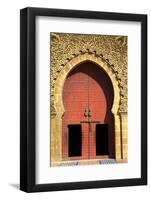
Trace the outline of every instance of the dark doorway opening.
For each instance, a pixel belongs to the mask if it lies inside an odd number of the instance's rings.
[[[107,155],[109,154],[108,149],[108,124],[96,124],[96,155]]]
[[[77,156],[81,156],[82,146],[82,132],[81,125],[68,125],[68,139],[69,143],[67,144],[69,144],[68,153],[69,157]]]

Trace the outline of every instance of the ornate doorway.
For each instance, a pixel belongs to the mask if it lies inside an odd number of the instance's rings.
[[[63,102],[65,111],[62,118],[62,156],[63,160],[97,159],[110,157],[115,158],[115,138],[114,117],[111,111],[113,103],[114,95],[113,87],[110,79],[104,70],[103,70],[94,63],[87,61],[82,63],[77,66],[70,72],[66,78],[64,85],[62,94],[63,98]]]
[[[127,40],[125,36],[120,37],[116,36],[84,35],[74,34],[52,33],[51,36],[51,69],[50,73],[51,77],[50,82],[50,159],[50,166],[74,165],[77,164],[79,165],[95,163],[101,164],[104,159],[99,160],[103,156],[107,156],[116,160],[116,162],[127,162],[128,154],[127,147],[128,143],[127,136],[127,44]],[[105,102],[107,106],[104,112],[104,123],[102,117],[101,119],[92,111],[93,107],[85,105],[81,111],[81,119],[80,117],[76,120],[71,121],[74,115],[68,115],[68,124],[64,121],[66,117],[66,100],[70,99],[68,98],[63,99],[65,86],[76,71],[82,69],[83,64],[87,65],[86,70],[91,63],[92,72],[98,71],[98,77],[94,77],[89,70],[84,74],[94,81],[98,88],[100,87],[104,93]],[[86,136],[87,140],[93,141],[93,145],[86,145],[85,150],[84,149],[84,136]],[[99,77],[104,77],[107,84],[101,83],[104,80]],[[84,134],[84,129],[88,129],[91,130]],[[87,96],[87,102],[92,97],[92,93],[89,98]],[[103,129],[104,136],[99,134]],[[98,91],[94,94],[97,98]],[[78,99],[81,101],[76,95],[74,99]],[[89,139],[91,134],[93,140]],[[105,141],[102,146],[101,141]],[[78,86],[77,82],[74,87]],[[99,120],[99,124],[95,122]],[[87,93],[90,92],[87,88]],[[88,151],[92,151],[89,154]],[[100,136],[104,138],[103,140]]]

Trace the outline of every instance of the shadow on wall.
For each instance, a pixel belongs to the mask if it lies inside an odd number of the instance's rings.
[[[18,190],[20,189],[20,185],[16,183],[11,183],[8,185]]]

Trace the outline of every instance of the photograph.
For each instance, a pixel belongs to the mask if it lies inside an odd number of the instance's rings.
[[[127,162],[128,156],[128,150],[127,118],[127,104],[128,98],[127,89],[128,54],[127,56],[128,37],[126,36],[83,34],[59,33],[53,31],[50,35],[50,106],[51,117],[50,146],[50,166],[71,166],[95,164],[115,164]]]

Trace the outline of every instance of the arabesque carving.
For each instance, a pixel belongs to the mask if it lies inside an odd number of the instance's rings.
[[[101,58],[103,62],[107,63],[108,66],[113,72],[116,76],[118,83],[120,91],[120,99],[119,112],[127,112],[127,55],[127,36],[118,36],[96,35],[76,34],[56,33],[51,33],[50,38],[51,36],[51,45],[50,49],[51,59],[51,65],[50,69],[51,79],[51,115],[56,114],[53,105],[54,90],[54,86],[59,74],[69,61],[81,55],[86,54],[92,54],[92,56]]]

